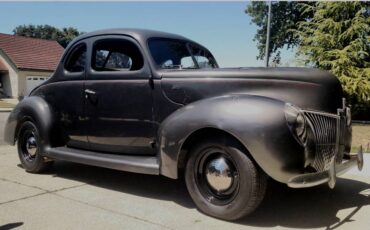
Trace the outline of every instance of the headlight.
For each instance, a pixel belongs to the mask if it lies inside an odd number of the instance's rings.
[[[305,133],[306,129],[306,125],[304,115],[303,117],[302,113],[299,113],[297,116],[296,122],[295,125],[295,129],[298,136],[303,136]]]
[[[286,120],[289,126],[295,135],[301,143],[301,144],[305,146],[307,141],[307,133],[306,120],[303,113],[296,107],[288,103],[285,106],[285,114]]]

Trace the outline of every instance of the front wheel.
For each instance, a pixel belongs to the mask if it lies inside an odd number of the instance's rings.
[[[34,173],[38,173],[46,169],[52,162],[46,161],[40,153],[40,138],[38,130],[34,123],[29,121],[25,121],[21,126],[19,130],[17,141],[18,153],[21,163],[24,169],[28,172]]]
[[[266,176],[250,158],[244,149],[235,141],[224,138],[219,138],[202,142],[190,151],[190,156],[186,165],[185,178],[187,187],[190,195],[198,208],[203,212],[214,217],[227,220],[234,220],[242,218],[255,210],[263,199],[266,188]]]

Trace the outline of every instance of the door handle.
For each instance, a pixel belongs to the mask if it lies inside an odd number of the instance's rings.
[[[96,92],[92,90],[88,89],[84,89],[86,90],[84,91],[86,95],[96,95]]]
[[[92,104],[96,104],[98,100],[97,97],[97,93],[95,91],[88,89],[86,89],[84,90],[85,94],[85,98],[88,99],[89,99],[89,100]]]

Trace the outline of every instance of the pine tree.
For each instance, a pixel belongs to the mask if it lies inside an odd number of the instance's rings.
[[[298,53],[306,58],[306,64],[326,70],[331,72],[338,77],[347,96],[354,105],[358,105],[355,109],[369,108],[370,104],[370,10],[369,3],[365,2],[317,2],[314,4],[301,4],[302,12],[314,15],[311,19],[299,22],[298,27],[294,32],[300,42],[298,48]]]

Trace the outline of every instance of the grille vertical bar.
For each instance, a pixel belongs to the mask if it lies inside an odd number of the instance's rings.
[[[314,160],[311,166],[319,172],[323,171],[328,170],[331,160],[335,156],[336,152],[337,140],[337,131],[338,133],[337,127],[339,116],[337,116],[316,112],[308,111],[304,111],[305,117],[309,122],[315,138],[316,152]]]

